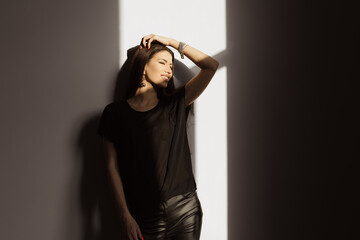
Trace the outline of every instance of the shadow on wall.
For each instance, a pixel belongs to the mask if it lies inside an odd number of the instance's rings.
[[[104,153],[102,147],[102,139],[96,134],[100,118],[100,115],[94,116],[86,122],[80,132],[78,144],[82,154],[82,169],[80,185],[80,196],[79,196],[82,214],[82,230],[83,234],[82,239],[87,240],[120,239],[119,224],[119,219],[116,213],[116,206],[108,182],[108,178],[106,173],[106,169]]]
[[[79,134],[78,141],[78,148],[80,149],[82,161],[82,169],[80,185],[80,194],[79,198],[82,212],[82,240],[102,240],[121,239],[120,224],[116,203],[106,170],[106,166],[105,155],[103,150],[102,139],[97,133],[101,115],[101,113],[91,117],[84,124]],[[130,68],[130,63],[131,53],[136,47],[128,49],[128,58],[121,68],[117,76],[113,96],[113,101],[118,101],[125,96],[127,85],[125,79],[127,79]],[[174,74],[175,87],[178,87],[183,85],[195,75],[189,68],[177,59],[175,63],[176,68]],[[194,132],[192,128],[188,131],[190,143],[193,143]],[[193,144],[189,147],[194,150]],[[189,119],[193,116],[189,115]]]

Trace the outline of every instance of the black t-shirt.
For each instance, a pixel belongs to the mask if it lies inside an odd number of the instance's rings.
[[[107,105],[104,109],[99,126],[98,133],[105,136],[109,141],[113,143],[116,149],[118,158],[117,160],[119,173],[122,180],[126,199],[129,209],[133,215],[144,216],[151,214],[161,202],[165,201],[174,196],[196,190],[196,185],[192,170],[191,158],[186,129],[186,124],[190,107],[185,107],[185,86],[179,88],[172,96],[162,96],[155,107],[145,112],[140,112],[135,110],[124,100],[113,102]]]

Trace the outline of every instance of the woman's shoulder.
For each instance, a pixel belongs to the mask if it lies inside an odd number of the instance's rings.
[[[125,100],[119,100],[111,102],[106,105],[105,106],[103,111],[106,112],[115,112],[119,113],[118,112],[123,110],[123,107],[125,103]]]

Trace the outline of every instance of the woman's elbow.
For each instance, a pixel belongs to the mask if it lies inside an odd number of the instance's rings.
[[[216,60],[212,58],[212,61],[210,69],[211,70],[215,72],[216,72],[219,66],[219,62]]]
[[[219,66],[219,62],[218,61],[214,59],[215,63],[213,64],[215,65],[214,68],[215,66],[214,70],[216,71],[217,70]]]

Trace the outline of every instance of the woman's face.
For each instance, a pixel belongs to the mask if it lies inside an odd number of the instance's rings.
[[[146,77],[146,80],[154,84],[159,87],[163,87],[166,88],[171,77],[172,77],[173,73],[172,55],[167,51],[164,50],[157,53],[153,55],[153,56],[148,62],[145,66],[144,72]]]

